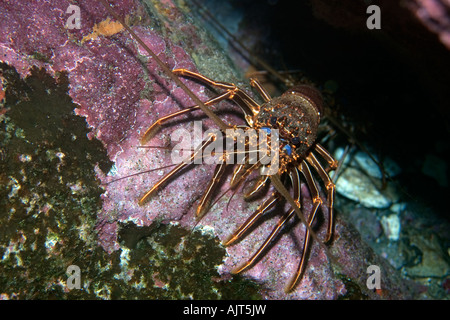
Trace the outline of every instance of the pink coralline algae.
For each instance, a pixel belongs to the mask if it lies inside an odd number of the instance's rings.
[[[450,6],[450,2],[445,0],[411,0],[407,1],[407,5],[417,18],[431,31],[435,33],[439,36],[440,41],[445,45],[447,49],[450,49],[450,18],[449,14]]]
[[[108,253],[121,249],[117,239],[119,223],[132,222],[139,226],[148,226],[156,221],[164,223],[176,222],[191,229],[196,223],[194,216],[196,204],[202,195],[214,169],[213,165],[200,165],[185,171],[169,182],[156,196],[143,206],[138,206],[138,199],[171,168],[171,148],[180,141],[171,141],[173,130],[184,128],[192,132],[193,120],[201,120],[204,130],[215,125],[196,111],[164,129],[148,144],[156,148],[141,148],[139,140],[146,129],[160,117],[192,105],[186,94],[171,81],[125,31],[109,36],[102,36],[82,42],[82,38],[90,34],[95,24],[105,20],[109,15],[98,1],[88,0],[79,2],[81,10],[81,29],[68,30],[64,26],[70,14],[66,13],[68,3],[56,0],[23,2],[18,0],[0,3],[2,15],[0,41],[0,58],[13,66],[24,76],[32,65],[44,67],[51,72],[69,71],[70,95],[78,107],[74,112],[85,117],[92,130],[91,137],[102,141],[115,167],[107,174],[98,170],[98,177],[105,186],[102,211],[98,213],[98,242]],[[285,286],[296,270],[302,251],[304,228],[299,224],[290,232],[284,233],[255,266],[244,273],[265,286],[264,297],[279,299],[334,299],[347,293],[343,280],[336,276],[322,247],[315,243],[310,253],[305,274],[295,291],[289,294],[284,293]],[[203,232],[211,232],[223,241],[256,209],[261,200],[246,203],[239,192],[232,198],[230,191],[218,201],[197,225]],[[330,248],[332,254],[338,258],[342,274],[347,274],[360,283],[365,283],[365,269],[371,264],[385,265],[374,256],[369,248],[352,244],[353,233],[344,222],[337,219],[335,240]],[[184,68],[197,71],[194,62],[184,49],[159,33],[140,26],[132,28],[169,68]],[[272,216],[239,243],[228,248],[228,256],[219,269],[224,276],[251,256],[271,231],[279,216]],[[179,10],[169,0],[163,4],[172,23],[179,22],[182,26],[169,31],[190,30],[190,45],[198,45],[202,41],[192,27],[188,28]],[[117,1],[111,1],[118,14],[124,17],[144,10],[134,1]],[[190,88],[203,102],[209,98],[205,87],[191,81],[185,81]],[[397,292],[391,291],[387,297],[396,297],[405,293],[400,286]],[[399,280],[388,280],[382,285],[394,287]],[[229,184],[223,183],[217,195],[227,190]],[[324,226],[318,230],[319,237],[324,238]],[[226,122],[237,119],[225,116]],[[163,23],[169,29],[171,24]],[[143,173],[123,179],[136,173]],[[370,290],[366,295],[374,295]]]
[[[111,159],[116,162],[117,176],[161,165],[161,159],[152,150],[138,149],[141,132],[158,118],[160,113],[164,114],[179,110],[181,103],[188,104],[185,94],[168,82],[166,77],[155,74],[147,74],[137,56],[146,52],[135,45],[126,45],[130,40],[129,35],[123,32],[116,35],[114,39],[101,36],[94,40],[89,40],[82,43],[81,39],[91,33],[94,24],[105,20],[108,16],[102,4],[95,1],[86,1],[81,4],[81,29],[68,30],[63,27],[70,15],[65,13],[69,4],[58,1],[54,1],[43,5],[27,6],[13,3],[3,4],[2,12],[6,12],[4,32],[0,41],[2,59],[14,65],[22,75],[26,74],[31,64],[41,66],[52,72],[68,71],[71,85],[69,94],[80,107],[75,112],[86,117],[87,122],[92,128],[92,136],[103,142]],[[117,250],[117,221],[136,218],[139,225],[151,223],[163,208],[147,214],[147,209],[137,207],[136,196],[154,181],[145,180],[140,182],[132,180],[137,193],[125,192],[123,183],[112,184],[106,188],[104,212],[99,215],[99,239],[102,246],[108,251]],[[160,58],[172,68],[182,68],[195,69],[192,61],[182,49],[165,42],[157,33],[136,27],[135,31]],[[121,1],[120,6],[116,5],[115,10],[124,17],[126,13],[132,13],[136,8],[134,1]],[[51,62],[31,60],[30,56],[37,53]],[[148,61],[147,70],[158,70],[154,61]],[[148,91],[152,101],[140,97],[144,90]],[[153,79],[152,84],[147,86],[146,77]],[[199,85],[194,91],[202,97]],[[114,198],[115,192],[121,195],[119,199]],[[131,208],[123,207],[127,203],[131,204]],[[186,207],[181,199],[180,207]],[[51,22],[56,20],[60,25]]]

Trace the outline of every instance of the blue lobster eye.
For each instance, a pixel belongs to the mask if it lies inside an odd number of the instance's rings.
[[[270,135],[271,133],[271,129],[268,127],[262,127],[261,130],[265,131],[267,135]]]
[[[283,148],[283,149],[290,157],[292,154],[292,149],[290,145],[288,144],[286,144]]]

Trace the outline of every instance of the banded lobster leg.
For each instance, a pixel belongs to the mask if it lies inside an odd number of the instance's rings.
[[[181,170],[193,162],[199,154],[203,154],[205,148],[216,140],[216,135],[211,134],[208,138],[204,140],[200,146],[184,161],[179,164],[161,179],[139,200],[139,205],[144,205],[150,198],[160,187]]]
[[[295,214],[295,210],[291,209],[281,217],[272,231],[257,251],[253,254],[251,258],[247,260],[244,264],[232,271],[236,274],[242,272],[247,269],[251,266],[257,261],[273,239],[276,237],[285,225]],[[244,231],[248,229],[252,225],[259,219],[261,218],[263,213],[264,213],[278,201],[279,197],[273,196],[267,200],[256,213],[251,216],[238,230],[226,244],[230,244],[240,238]],[[295,171],[291,171],[290,174],[293,186],[294,198],[299,208],[300,206],[300,180],[295,168]]]

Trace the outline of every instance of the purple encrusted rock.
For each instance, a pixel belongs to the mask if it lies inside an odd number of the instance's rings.
[[[172,131],[183,129],[193,133],[193,120],[201,120],[204,128],[215,127],[212,121],[201,116],[201,111],[182,117],[172,125],[162,129],[148,144],[151,148],[141,148],[140,139],[147,128],[159,118],[193,104],[183,90],[179,89],[125,30],[112,35],[84,38],[92,33],[94,25],[108,19],[108,13],[97,0],[80,1],[81,15],[81,28],[72,30],[65,28],[65,23],[70,15],[66,13],[68,2],[54,0],[25,2],[18,0],[0,3],[0,12],[4,13],[0,25],[3,31],[0,35],[0,58],[13,66],[24,76],[32,65],[44,67],[51,72],[69,71],[70,95],[78,107],[74,112],[85,117],[92,130],[91,137],[102,141],[115,167],[106,175],[98,169],[98,177],[105,186],[102,211],[98,213],[97,229],[99,244],[108,252],[119,250],[118,229],[120,222],[132,222],[140,226],[148,226],[156,221],[165,223],[177,222],[184,227],[192,228],[197,222],[194,217],[195,208],[207,185],[215,167],[211,165],[199,165],[183,172],[173,179],[144,205],[140,206],[137,200],[172,168],[171,149],[180,141],[173,141]],[[304,277],[292,293],[286,294],[283,290],[296,270],[301,256],[305,230],[298,222],[291,232],[283,233],[266,254],[251,268],[243,274],[263,284],[265,297],[273,299],[335,299],[348,293],[342,277],[334,273],[323,246],[313,242]],[[191,50],[207,46],[197,32],[197,28],[186,21],[182,12],[170,1],[165,1],[158,10],[162,17],[161,24],[166,28],[163,37],[162,32],[135,25],[132,29],[170,69],[183,68],[196,71],[196,65],[184,46],[192,45]],[[364,287],[367,266],[371,264],[383,265],[385,274],[390,274],[389,268],[355,237],[355,233],[341,220],[337,218],[334,242],[328,248],[338,262],[340,266],[333,266],[343,275],[349,275]],[[265,198],[246,203],[239,189],[233,198],[230,191],[219,200],[196,226],[205,232],[211,232],[223,242],[240,226]],[[234,268],[247,260],[269,234],[279,218],[279,213],[263,223],[237,244],[227,248],[228,256],[218,270],[226,277]],[[143,9],[136,0],[110,1],[118,14],[123,17],[142,13]],[[384,281],[385,298],[405,297],[406,291],[395,277]],[[204,86],[189,80],[183,80],[202,101],[211,98]],[[188,33],[189,44],[183,40],[176,45],[167,34],[173,35],[180,30]],[[303,187],[305,213],[312,207],[308,201],[308,190]],[[326,222],[316,231],[320,239],[325,238]],[[218,190],[217,195],[229,189],[229,184],[226,180]],[[225,122],[237,120],[232,116],[224,116]],[[377,297],[376,293],[363,291],[366,296]],[[214,74],[215,79],[224,80],[221,74]],[[216,65],[223,65],[224,61],[217,58]],[[191,141],[185,147],[193,147]]]

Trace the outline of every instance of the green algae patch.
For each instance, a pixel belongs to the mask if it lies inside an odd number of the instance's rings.
[[[65,285],[67,267],[79,259],[83,259],[97,251],[102,254],[98,248],[94,229],[97,211],[101,208],[100,196],[103,191],[95,177],[95,165],[107,172],[111,166],[101,142],[86,138],[89,132],[84,118],[76,116],[73,111],[76,106],[67,94],[68,88],[67,74],[61,72],[55,80],[44,69],[32,68],[28,77],[22,80],[13,67],[0,63],[0,72],[4,81],[6,103],[4,107],[6,111],[0,117],[0,146],[2,153],[0,165],[0,292],[4,298],[34,299],[65,298],[68,290]]]
[[[260,299],[259,288],[254,282],[237,277],[226,280],[221,279],[218,272],[218,268],[226,256],[225,248],[221,245],[219,239],[211,235],[205,235],[200,230],[189,231],[175,224],[159,224],[155,223],[149,227],[138,227],[132,224],[126,224],[121,228],[120,237],[122,245],[126,243],[129,247],[122,246],[122,251],[126,253],[126,263],[131,285],[141,297],[171,299]]]

